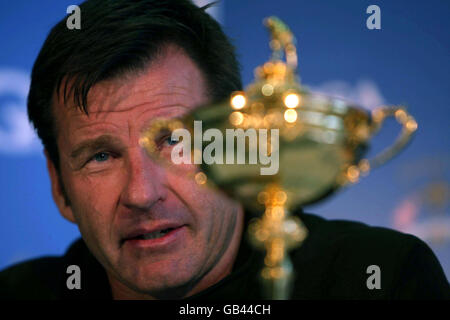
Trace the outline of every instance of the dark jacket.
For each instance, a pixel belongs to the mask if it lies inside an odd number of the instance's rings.
[[[309,235],[301,247],[292,251],[291,256],[296,276],[295,276],[292,299],[450,299],[450,287],[441,266],[432,251],[425,243],[414,236],[379,227],[371,227],[361,223],[341,220],[327,220],[311,214],[299,213],[301,219],[309,231]],[[20,263],[0,272],[0,297],[18,299],[111,299],[110,287],[104,269],[91,254],[82,239],[77,239],[62,257],[45,257]],[[248,246],[243,236],[236,262],[230,275],[202,292],[188,298],[190,300],[262,299],[261,290],[257,276],[262,266],[263,254]],[[81,272],[81,289],[67,290],[66,280],[70,276],[66,272],[68,265],[79,265]],[[373,273],[367,273],[367,268],[372,265],[380,267],[381,289],[368,289],[367,280]]]

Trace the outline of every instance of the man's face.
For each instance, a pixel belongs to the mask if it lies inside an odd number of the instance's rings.
[[[89,117],[76,108],[55,103],[54,112],[57,128],[57,142],[60,154],[60,175],[71,205],[65,204],[53,164],[48,161],[52,182],[53,194],[61,212],[67,219],[77,223],[84,240],[91,251],[106,269],[113,291],[118,296],[130,296],[136,293],[147,293],[151,297],[171,297],[195,293],[218,281],[230,271],[237,252],[242,231],[242,211],[240,206],[223,195],[196,184],[191,175],[186,175],[157,163],[149,157],[139,143],[141,135],[151,121],[158,117],[175,117],[207,102],[206,86],[201,72],[188,56],[174,46],[169,46],[162,57],[156,60],[141,74],[99,84],[93,87],[89,95]],[[170,150],[172,144],[162,141],[161,147]],[[182,172],[189,172],[196,168],[184,168]],[[168,233],[161,235],[158,231],[167,229]]]

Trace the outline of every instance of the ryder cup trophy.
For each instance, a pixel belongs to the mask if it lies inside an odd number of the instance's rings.
[[[322,200],[340,188],[356,182],[374,168],[381,165],[403,149],[417,128],[417,123],[404,107],[381,107],[369,112],[347,101],[311,92],[301,85],[297,73],[297,52],[293,35],[287,26],[277,18],[271,17],[264,20],[271,36],[270,46],[272,50],[272,58],[255,70],[255,80],[242,92],[234,92],[228,101],[198,108],[178,119],[156,119],[142,136],[141,141],[149,155],[183,174],[190,174],[198,184],[218,188],[243,204],[245,208],[256,216],[248,228],[249,239],[252,245],[265,251],[265,257],[260,276],[266,299],[289,299],[294,273],[288,251],[299,246],[307,235],[307,231],[298,217],[292,215],[290,209]],[[387,117],[394,117],[402,127],[401,133],[393,144],[372,159],[363,158],[371,139],[380,128]],[[161,151],[160,142],[168,134],[171,138],[172,152]],[[192,163],[196,169],[185,169]]]

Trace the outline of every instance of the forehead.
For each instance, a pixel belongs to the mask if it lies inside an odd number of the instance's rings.
[[[175,46],[167,46],[156,59],[151,62],[148,67],[139,72],[130,73],[115,79],[99,83],[93,86],[89,92],[88,99],[88,116],[74,105],[62,105],[62,99],[55,99],[53,111],[58,131],[64,127],[80,125],[84,122],[100,121],[114,115],[124,114],[128,112],[150,112],[158,114],[170,113],[170,108],[188,109],[206,102],[207,90],[202,72],[183,50]],[[67,101],[72,101],[71,96]]]

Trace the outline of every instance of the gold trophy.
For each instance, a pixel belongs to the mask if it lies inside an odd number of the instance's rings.
[[[156,119],[143,135],[141,141],[151,157],[161,159],[156,142],[160,137],[180,129],[186,129],[191,137],[197,135],[199,122],[203,133],[211,129],[209,138],[198,143],[181,139],[186,144],[194,162],[201,171],[190,172],[198,183],[218,188],[241,202],[248,211],[261,217],[254,218],[248,229],[249,240],[253,246],[267,251],[260,276],[266,299],[289,299],[294,273],[288,251],[301,245],[308,232],[298,217],[291,215],[289,209],[320,201],[340,188],[356,182],[370,170],[384,163],[403,149],[417,128],[417,123],[404,107],[380,107],[371,113],[347,101],[310,92],[302,86],[296,74],[297,64],[297,55],[294,37],[288,27],[276,17],[264,19],[271,36],[270,44],[272,51],[271,59],[255,70],[255,80],[242,92],[234,92],[228,101],[199,108],[179,119]],[[381,127],[385,119],[392,116],[402,125],[402,131],[393,144],[371,160],[363,158],[370,140]],[[207,150],[206,142],[211,142],[215,136],[216,157],[220,146],[234,153],[230,158],[201,161],[202,153]],[[266,174],[261,173],[269,169],[264,161],[255,162],[254,153],[277,160],[277,168]],[[239,142],[230,144],[227,139],[218,139],[219,133],[227,138],[242,138],[239,151]],[[162,161],[176,169],[177,165],[166,157]],[[240,133],[233,136],[229,132]]]

